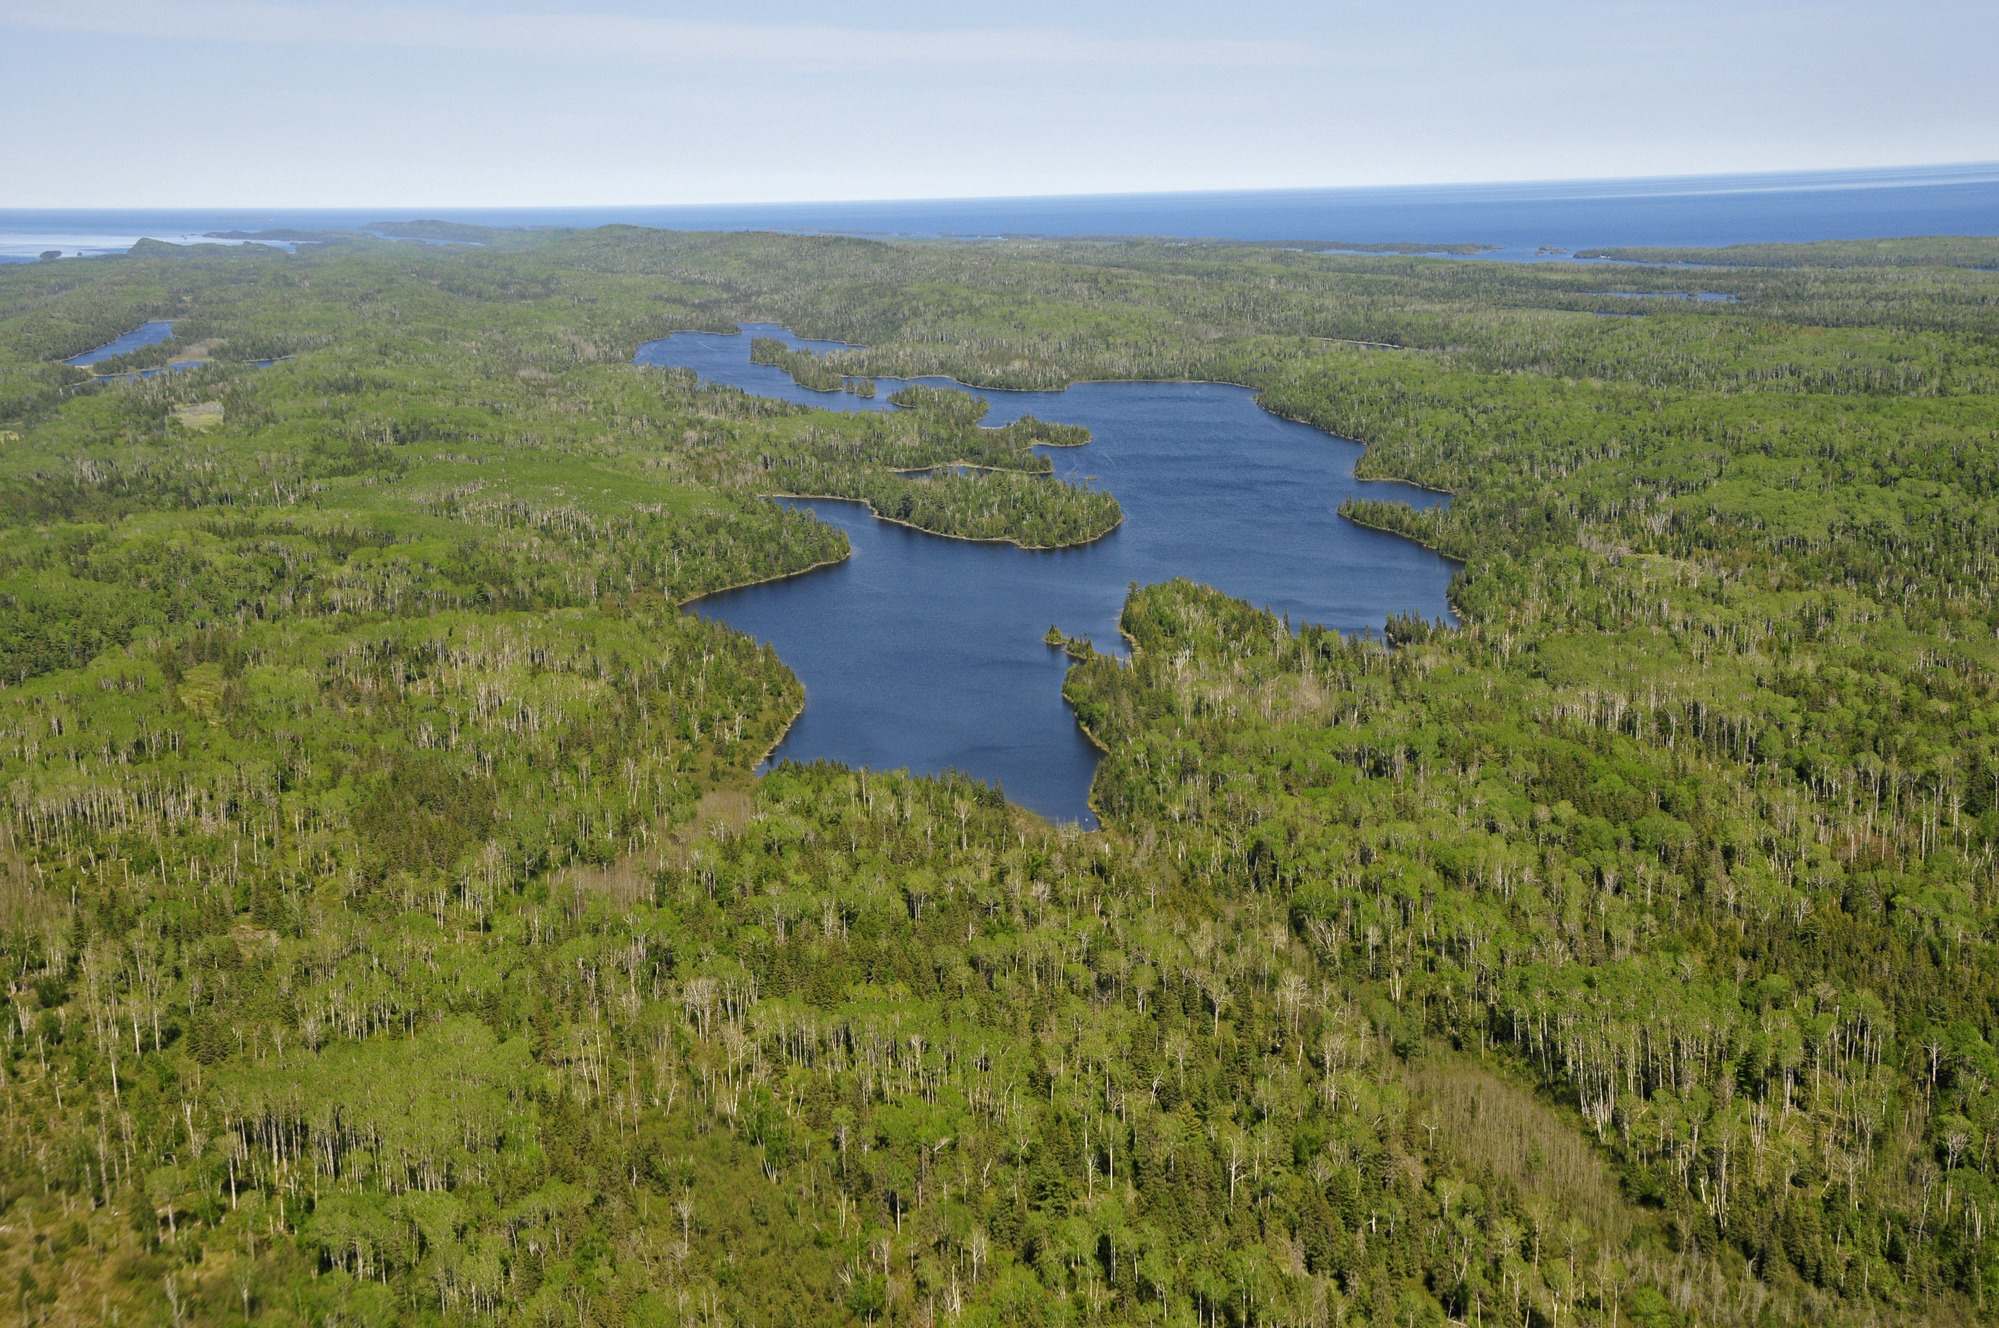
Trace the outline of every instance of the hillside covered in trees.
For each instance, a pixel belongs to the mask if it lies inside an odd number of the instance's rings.
[[[314,252],[142,245],[129,256],[0,269],[0,1023],[0,1296],[21,1323],[908,1325],[1974,1324],[1999,1308],[1999,968],[1994,865],[1999,829],[1999,281],[1978,241],[1787,247],[1697,271],[1129,243],[924,244],[608,230],[483,235],[476,249],[335,236]],[[749,776],[803,702],[782,659],[679,608],[698,595],[843,558],[845,537],[768,494],[840,494],[933,532],[1059,546],[1115,526],[1115,496],[1060,483],[1031,445],[1083,441],[1055,423],[985,430],[975,395],[920,389],[887,414],[804,410],[630,363],[646,338],[767,321],[866,350],[759,353],[822,391],[929,373],[992,389],[1120,376],[1248,384],[1270,409],[1369,444],[1361,469],[1453,492],[1446,509],[1358,503],[1347,514],[1463,558],[1456,629],[1394,617],[1382,642],[1292,624],[1184,580],[1131,591],[1128,662],[1078,649],[1065,691],[1104,755],[1093,792],[1102,832],[1048,826],[976,781],[812,765]],[[60,362],[151,319],[175,319],[174,341],[80,371]]]

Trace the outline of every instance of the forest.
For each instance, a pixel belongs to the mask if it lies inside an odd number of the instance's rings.
[[[351,234],[300,247],[142,244],[123,256],[0,267],[0,1099],[0,1296],[22,1324],[1252,1326],[1978,1324],[1999,1306],[1999,603],[1999,283],[1985,240],[1948,239],[1741,250],[1700,269],[1116,241],[905,242],[606,228],[437,245]],[[1102,830],[1048,824],[973,778],[788,763],[752,776],[805,702],[798,680],[769,648],[684,610],[702,595],[844,559],[845,536],[773,496],[840,495],[932,533],[1047,548],[1099,537],[1122,518],[1114,494],[1057,481],[1043,451],[1089,440],[1059,421],[985,428],[982,389],[1188,377],[1250,386],[1267,409],[1367,444],[1359,472],[1449,491],[1445,508],[1356,501],[1345,514],[1458,558],[1453,625],[1397,614],[1367,637],[1291,622],[1187,580],[1130,589],[1124,660],[1073,641],[1065,694],[1103,755],[1091,796]],[[823,392],[909,379],[885,413],[798,408],[631,362],[642,341],[753,322],[850,346],[824,355],[759,342],[755,354]],[[84,372],[61,361],[164,318],[174,339]],[[419,221],[382,234],[468,239]]]

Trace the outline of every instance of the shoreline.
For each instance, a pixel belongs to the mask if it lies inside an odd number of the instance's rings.
[[[676,609],[683,610],[701,600],[730,592],[798,577],[823,568],[838,565],[852,557],[851,546],[849,552],[840,558],[823,560],[806,567],[747,582],[726,586],[691,596],[674,604]]]
[[[801,698],[797,709],[789,716],[765,751],[749,766],[749,772],[753,780],[763,778],[755,772],[767,762],[786,739],[791,729],[802,716],[807,703],[804,691],[804,686],[801,681]]]
[[[940,469],[957,468],[997,474],[1015,474],[1033,478],[1053,478],[1052,472],[1026,471],[1011,467],[995,466],[961,460],[940,461],[931,465],[903,470],[890,469],[891,473],[903,478],[929,474]]]
[[[1098,771],[1093,771],[1085,801],[1090,812],[1098,822],[1096,833],[1106,833],[1110,828],[1104,813],[1095,801],[1095,776],[1101,768],[1101,759],[1111,754],[1111,749],[1078,716],[1075,721],[1078,729],[1090,744],[1100,752]],[[1064,696],[1064,702],[1071,704],[1072,715],[1076,708]]]
[[[685,611],[700,600],[734,591],[790,579],[845,562],[852,557],[851,549],[842,558],[822,560],[807,567],[748,582],[720,588],[684,599],[675,605],[676,611]],[[758,767],[767,762],[788,736],[791,729],[803,714],[807,703],[804,686],[801,679],[801,696],[798,706],[785,721],[769,745],[746,769],[752,781],[763,778],[756,773]],[[741,631],[725,623],[732,631]],[[780,655],[779,663],[785,663]]]
[[[1069,706],[1077,728],[1091,745],[1100,752],[1099,771],[1101,767],[1101,759],[1112,754],[1112,750],[1090,727],[1081,717],[1074,703],[1066,696],[1066,674],[1062,701]],[[1093,771],[1089,788],[1086,794],[1086,805],[1098,822],[1098,833],[1108,832],[1109,824],[1105,814],[1095,801],[1095,779],[1097,771]],[[1099,656],[1114,660],[1120,664],[1135,663],[1138,650],[1135,640],[1126,632],[1120,623],[1119,633],[1127,642],[1131,655],[1129,661],[1117,661],[1115,656]],[[1077,661],[1069,665],[1072,670],[1079,665]]]
[[[1346,513],[1337,513],[1344,520],[1361,529],[1370,530],[1404,539],[1417,546],[1428,550],[1437,556],[1457,565],[1461,569],[1468,564],[1468,560],[1452,555],[1443,553],[1440,548],[1404,531],[1365,521]]]
[[[1224,386],[1238,388],[1251,393],[1256,406],[1277,418],[1304,425],[1328,437],[1360,446],[1364,452],[1372,449],[1365,441],[1336,434],[1313,422],[1273,409],[1263,402],[1263,389],[1245,383],[1214,379],[1168,378],[1114,378],[1102,379],[1076,378],[1059,387],[1047,388],[1017,388],[981,386],[963,381],[947,374],[926,374],[908,378],[896,378],[891,375],[876,375],[877,381],[884,377],[907,384],[920,383],[923,379],[934,378],[971,392],[982,392],[1056,396],[1076,386],[1102,384]],[[1351,477],[1361,483],[1402,483],[1426,492],[1456,498],[1455,492],[1430,486],[1416,480],[1390,476],[1372,477],[1359,475],[1359,462],[1355,464]],[[1344,339],[1313,337],[1316,342],[1352,345],[1389,350],[1410,350],[1414,348]],[[712,335],[744,335],[740,323],[735,333],[707,333],[707,329],[679,329],[667,336],[678,335],[682,332],[700,332]],[[1079,447],[1089,444],[1064,444],[1036,443],[1032,446]],[[792,382],[802,390],[819,391],[800,384],[793,377]],[[828,390],[827,395],[839,395],[839,390]],[[801,338],[805,340],[828,340],[824,338]],[[652,368],[674,366],[640,365]],[[1037,547],[1072,547],[1068,546],[1032,546]],[[864,345],[853,349],[867,350]],[[739,388],[752,396],[758,395]],[[793,336],[799,335],[787,327]],[[809,405],[806,409],[821,409]],[[654,341],[668,339],[654,337]],[[781,496],[808,496],[804,495],[776,495]],[[982,424],[976,427],[987,428]]]
[[[1023,395],[1058,395],[1078,385],[1107,384],[1161,385],[1184,384],[1234,387],[1253,392],[1261,390],[1250,385],[1229,380],[1176,378],[1107,378],[1103,379],[1075,378],[1058,387],[1019,387],[983,386],[961,380],[947,374],[934,373],[903,377],[887,374],[869,375],[853,374],[852,377],[872,376],[879,382],[885,379],[905,384],[923,384],[926,379],[937,379],[973,393],[1001,393]],[[686,333],[695,333],[707,335],[739,336],[744,334],[740,323],[734,333],[716,333],[709,329],[695,328],[676,329],[665,337],[648,338],[641,346]],[[798,384],[794,377],[793,382],[801,390],[819,392],[824,395],[840,395],[843,389],[815,389]],[[650,368],[682,368],[687,366],[639,364],[635,358],[627,362],[631,367]],[[803,337],[787,327],[784,329],[802,340],[831,340],[827,338]],[[868,346],[854,346],[842,342],[843,349],[869,350]],[[758,395],[746,389],[737,388],[752,396]],[[766,365],[761,367],[777,368],[781,366]],[[732,386],[716,382],[715,386]],[[1406,349],[1398,346],[1390,349]],[[1349,438],[1342,441],[1357,441]],[[1000,429],[1007,426],[993,426]],[[1320,338],[1314,340],[1333,340]]]
[[[1389,476],[1379,477],[1362,476],[1357,473],[1358,465],[1352,477],[1357,482],[1362,484],[1383,483],[1394,483],[1406,485],[1424,492],[1436,494],[1453,499],[1457,496],[1454,491],[1433,487],[1418,481]],[[1292,421],[1310,426],[1308,421]]]
[[[1049,471],[1030,471],[1015,467],[991,465],[960,459],[935,462],[930,465],[900,469],[889,467],[889,473],[906,478],[918,475],[926,475],[940,469],[957,468],[997,474],[1015,474],[1038,479],[1057,479],[1053,472],[1052,458],[1040,458],[1051,462]],[[1030,444],[1030,449],[1045,446],[1062,449],[1074,449],[1088,446],[1095,439],[1076,444],[1037,442]],[[986,432],[999,432],[999,429],[988,430],[983,426],[975,426]]]
[[[1263,390],[1245,383],[1217,380],[1177,378],[1073,379],[1058,388],[992,388],[973,385],[946,374],[932,374],[894,380],[905,384],[918,382],[926,378],[975,393],[1012,393],[1022,395],[1040,395],[1054,398],[1078,385],[1103,384],[1220,386],[1239,389],[1248,393],[1256,407],[1275,418],[1300,425],[1324,436],[1361,447],[1363,454],[1350,469],[1349,476],[1357,487],[1380,483],[1400,483],[1420,491],[1455,499],[1455,493],[1413,480],[1390,476],[1378,478],[1360,475],[1359,471],[1371,447],[1363,440],[1336,434],[1313,421],[1290,415],[1267,404]],[[874,520],[890,525],[903,527],[929,536],[976,544],[994,544],[1009,545],[1027,552],[1049,552],[1086,547],[1116,532],[1125,521],[1122,512],[1118,521],[1100,533],[1073,543],[1053,545],[1030,545],[1006,537],[974,537],[931,530],[909,521],[883,516],[867,498],[839,494],[772,491],[758,495],[768,499],[786,499],[805,502],[830,501],[855,503],[863,507]],[[683,608],[709,596],[799,576],[845,561],[851,551],[844,558],[822,561],[811,566],[736,586],[726,587],[690,598],[682,603]],[[763,778],[754,772],[768,762],[785,740],[808,704],[802,700],[798,710],[786,722],[769,746],[750,767],[754,778]],[[1355,526],[1402,538],[1462,567],[1463,562],[1443,554],[1433,546],[1402,531],[1372,525],[1342,513],[1341,518]],[[1064,696],[1078,730],[1099,756],[1099,764],[1112,750],[1076,712],[1075,706]],[[1095,797],[1095,777],[1094,772],[1084,801],[1089,813],[1097,820],[1099,834],[1110,827]],[[939,463],[909,473],[923,473],[949,467],[997,472],[1011,470],[959,460]],[[1322,344],[1334,343],[1392,350],[1406,348],[1328,338],[1314,338]],[[1119,622],[1118,633],[1125,641],[1128,652],[1127,661],[1135,661],[1138,647]],[[844,395],[841,389],[817,389],[801,384],[787,373],[794,386],[805,391],[832,396]],[[1070,448],[1086,446],[1095,440],[1094,436],[1085,442],[1077,444],[1034,444],[1036,448],[1043,446]],[[746,329],[738,325],[735,332],[719,334],[742,336]],[[805,409],[826,409],[820,406],[807,405]],[[671,366],[644,365],[639,367],[675,367]],[[781,365],[764,367],[783,369]],[[896,408],[890,402],[891,414]]]
[[[865,499],[841,495],[771,492],[759,496],[770,498],[784,498],[802,501],[843,501],[856,503],[866,508],[873,519],[935,537],[977,544],[1007,544],[1027,552],[1053,552],[1085,547],[1112,535],[1124,522],[1123,516],[1108,529],[1085,540],[1060,545],[1025,545],[1015,540],[1002,537],[988,538],[963,536],[930,530],[909,522],[883,516]]]

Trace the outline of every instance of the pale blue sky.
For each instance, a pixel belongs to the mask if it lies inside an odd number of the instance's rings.
[[[1999,4],[1986,3],[1464,3],[1451,0],[1330,0],[1326,3],[843,3],[743,0],[731,5],[595,0],[297,0],[0,0],[0,207],[646,204],[1324,186],[1801,169],[1999,159]]]

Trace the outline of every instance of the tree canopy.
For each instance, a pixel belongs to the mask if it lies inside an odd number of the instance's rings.
[[[919,243],[606,230],[484,234],[474,249],[344,234],[303,250],[143,245],[129,256],[0,267],[0,1026],[0,1294],[23,1323],[1193,1325],[1974,1323],[1999,1297],[1999,981],[1993,844],[1999,840],[1998,281],[1959,240],[1769,255],[1705,271],[1138,243]],[[1086,441],[1059,422],[984,429],[979,390],[1121,377],[1214,379],[1255,387],[1266,408],[1368,444],[1360,471],[1451,491],[1446,508],[1357,501],[1347,515],[1460,557],[1456,628],[1398,614],[1367,640],[1288,622],[1185,580],[1131,589],[1128,661],[1072,646],[1066,694],[1103,755],[1092,796],[1101,832],[1048,826],[973,778],[789,764],[752,779],[804,697],[770,649],[681,610],[691,598],[845,557],[845,537],[770,494],[838,494],[935,533],[1053,546],[1095,537],[1120,519],[1115,496],[1055,481],[1035,445]],[[866,349],[758,352],[811,387],[944,375],[971,389],[904,388],[890,413],[807,410],[630,363],[642,340],[754,321]],[[84,371],[61,363],[146,321],[174,320],[174,339]]]

